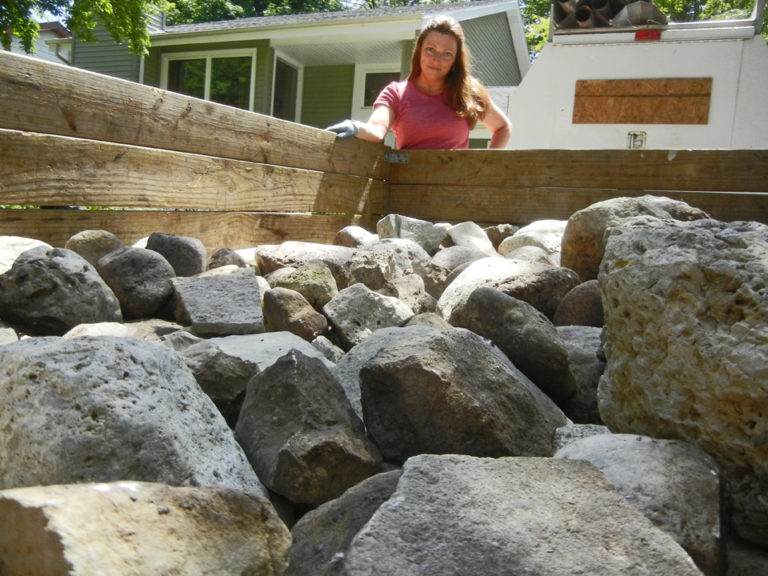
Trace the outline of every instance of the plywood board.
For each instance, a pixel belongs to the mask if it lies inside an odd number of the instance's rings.
[[[576,124],[699,124],[708,124],[712,85],[712,78],[646,78],[640,79],[605,80],[576,80],[572,122]]]

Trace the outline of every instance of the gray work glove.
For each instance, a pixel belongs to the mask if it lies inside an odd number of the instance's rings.
[[[354,120],[348,119],[333,125],[325,129],[337,134],[337,139],[347,139],[355,137],[359,131],[359,126]]]

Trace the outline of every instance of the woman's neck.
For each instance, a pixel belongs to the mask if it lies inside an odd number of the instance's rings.
[[[437,95],[442,93],[445,88],[445,84],[443,80],[430,80],[424,77],[424,75],[420,75],[413,80],[419,90],[429,95]]]

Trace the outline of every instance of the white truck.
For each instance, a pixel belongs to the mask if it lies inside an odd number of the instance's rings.
[[[666,24],[666,18],[641,22],[622,19],[621,26],[581,27],[583,19],[568,11],[559,13],[563,26],[554,25],[548,43],[539,54],[520,84],[509,96],[508,114],[514,126],[508,149],[768,149],[768,47],[760,34],[766,0],[757,0],[751,17],[743,20],[718,20]],[[553,10],[553,23],[557,20],[559,7],[556,0]]]

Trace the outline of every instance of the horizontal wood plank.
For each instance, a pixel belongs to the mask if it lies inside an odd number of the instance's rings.
[[[439,151],[407,150],[407,162],[392,164],[391,182],[395,185],[471,186],[475,185],[492,188],[536,188],[613,189],[619,195],[628,190],[651,190],[768,192],[768,150],[684,150],[674,151],[652,150],[481,150]]]
[[[341,174],[306,170],[87,140],[5,130],[0,130],[0,204],[123,207],[217,210],[339,213],[380,213],[386,203],[387,183],[380,180]]]
[[[219,248],[241,249],[264,244],[278,244],[286,240],[331,243],[339,230],[348,225],[356,225],[370,229],[382,215],[365,216],[357,214],[339,215],[315,215],[263,213],[165,211],[70,210],[64,209],[20,210],[0,209],[0,234],[32,238],[46,242],[55,247],[63,247],[71,236],[85,230],[106,230],[112,232],[127,245],[131,245],[155,232],[197,238],[205,245],[209,254]]]
[[[0,50],[0,101],[2,105],[0,128],[27,131],[42,131],[53,134],[222,157],[290,167],[378,178],[386,177],[389,167],[383,160],[384,145],[355,140],[338,141],[333,133],[307,126],[198,99],[168,91]]]
[[[431,221],[460,222],[470,220],[491,223],[509,223],[523,225],[542,219],[566,220],[574,213],[595,203],[620,196],[634,197],[649,194],[667,197],[685,202],[708,213],[712,217],[723,221],[752,220],[768,224],[768,194],[738,193],[716,193],[658,190],[624,190],[620,193],[613,189],[537,188],[509,188],[478,186],[461,186],[391,185],[389,208],[391,212]]]

